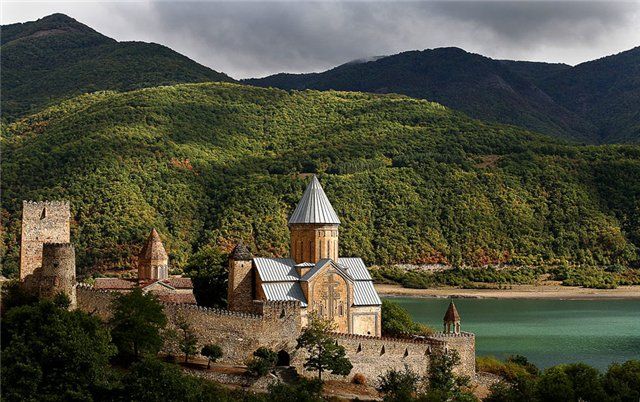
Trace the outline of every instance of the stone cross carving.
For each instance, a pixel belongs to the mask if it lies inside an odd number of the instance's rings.
[[[326,283],[325,290],[322,294],[324,300],[322,301],[326,302],[328,313],[328,318],[333,319],[335,315],[335,310],[337,307],[340,300],[340,292],[335,288],[340,284],[335,278],[335,272],[330,272],[330,277],[328,282]]]

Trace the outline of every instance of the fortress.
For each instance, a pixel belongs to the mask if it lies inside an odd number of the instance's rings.
[[[139,285],[145,291],[156,293],[164,307],[170,326],[174,327],[178,319],[187,319],[201,343],[218,343],[224,351],[221,361],[242,366],[258,347],[265,346],[278,352],[278,365],[295,367],[299,373],[304,374],[305,351],[295,349],[297,338],[307,323],[308,314],[312,312],[334,322],[336,342],[344,346],[353,367],[351,376],[360,373],[372,381],[390,368],[402,369],[405,365],[422,374],[428,373],[430,356],[456,350],[462,360],[457,372],[472,376],[475,372],[475,335],[460,330],[460,316],[454,304],[450,304],[444,318],[444,331],[427,337],[404,339],[382,337],[381,302],[364,262],[359,258],[339,256],[339,219],[315,175],[290,218],[291,245],[289,258],[268,258],[254,257],[246,246],[238,244],[229,256],[228,310],[195,306],[189,278],[171,278],[168,274],[168,257],[157,231],[153,230],[140,254],[137,280],[107,279],[92,285],[75,282],[75,255],[69,234],[70,208],[67,202],[24,202],[23,207],[20,277],[26,287],[43,298],[51,298],[60,293],[67,294],[72,307],[109,319],[112,298]],[[168,353],[178,353],[177,345],[169,343],[164,347]]]

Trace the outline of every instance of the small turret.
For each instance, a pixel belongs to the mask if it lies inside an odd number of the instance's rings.
[[[461,321],[460,316],[454,303],[451,301],[443,319],[444,323],[444,334],[460,334],[460,322]]]
[[[138,280],[160,280],[168,278],[168,255],[163,245],[159,235],[154,227],[148,237],[144,247],[139,255],[138,264]]]
[[[229,310],[250,312],[253,311],[253,301],[255,297],[253,266],[253,257],[249,249],[241,242],[239,242],[229,256],[228,277],[228,289],[227,298]]]

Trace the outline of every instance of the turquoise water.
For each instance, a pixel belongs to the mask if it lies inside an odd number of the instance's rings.
[[[640,300],[526,300],[504,299],[454,299],[462,320],[462,330],[476,333],[476,352],[478,356],[491,355],[502,358],[512,354],[521,354],[542,368],[565,362],[584,362],[600,369],[606,369],[611,362],[640,358]],[[442,318],[449,303],[448,299],[406,298],[391,298],[408,310],[415,320],[426,324],[438,330],[442,329]]]

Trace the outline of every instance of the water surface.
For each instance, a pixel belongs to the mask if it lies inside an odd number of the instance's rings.
[[[526,355],[530,361],[543,368],[566,362],[584,362],[600,369],[606,369],[611,362],[632,359],[640,359],[640,300],[559,300],[503,299],[454,299],[462,320],[462,330],[476,333],[476,352],[478,356],[491,355],[503,358],[512,354]],[[438,330],[442,329],[442,318],[449,303],[448,299],[416,298],[395,298],[391,298],[407,309],[416,321],[422,322]]]

